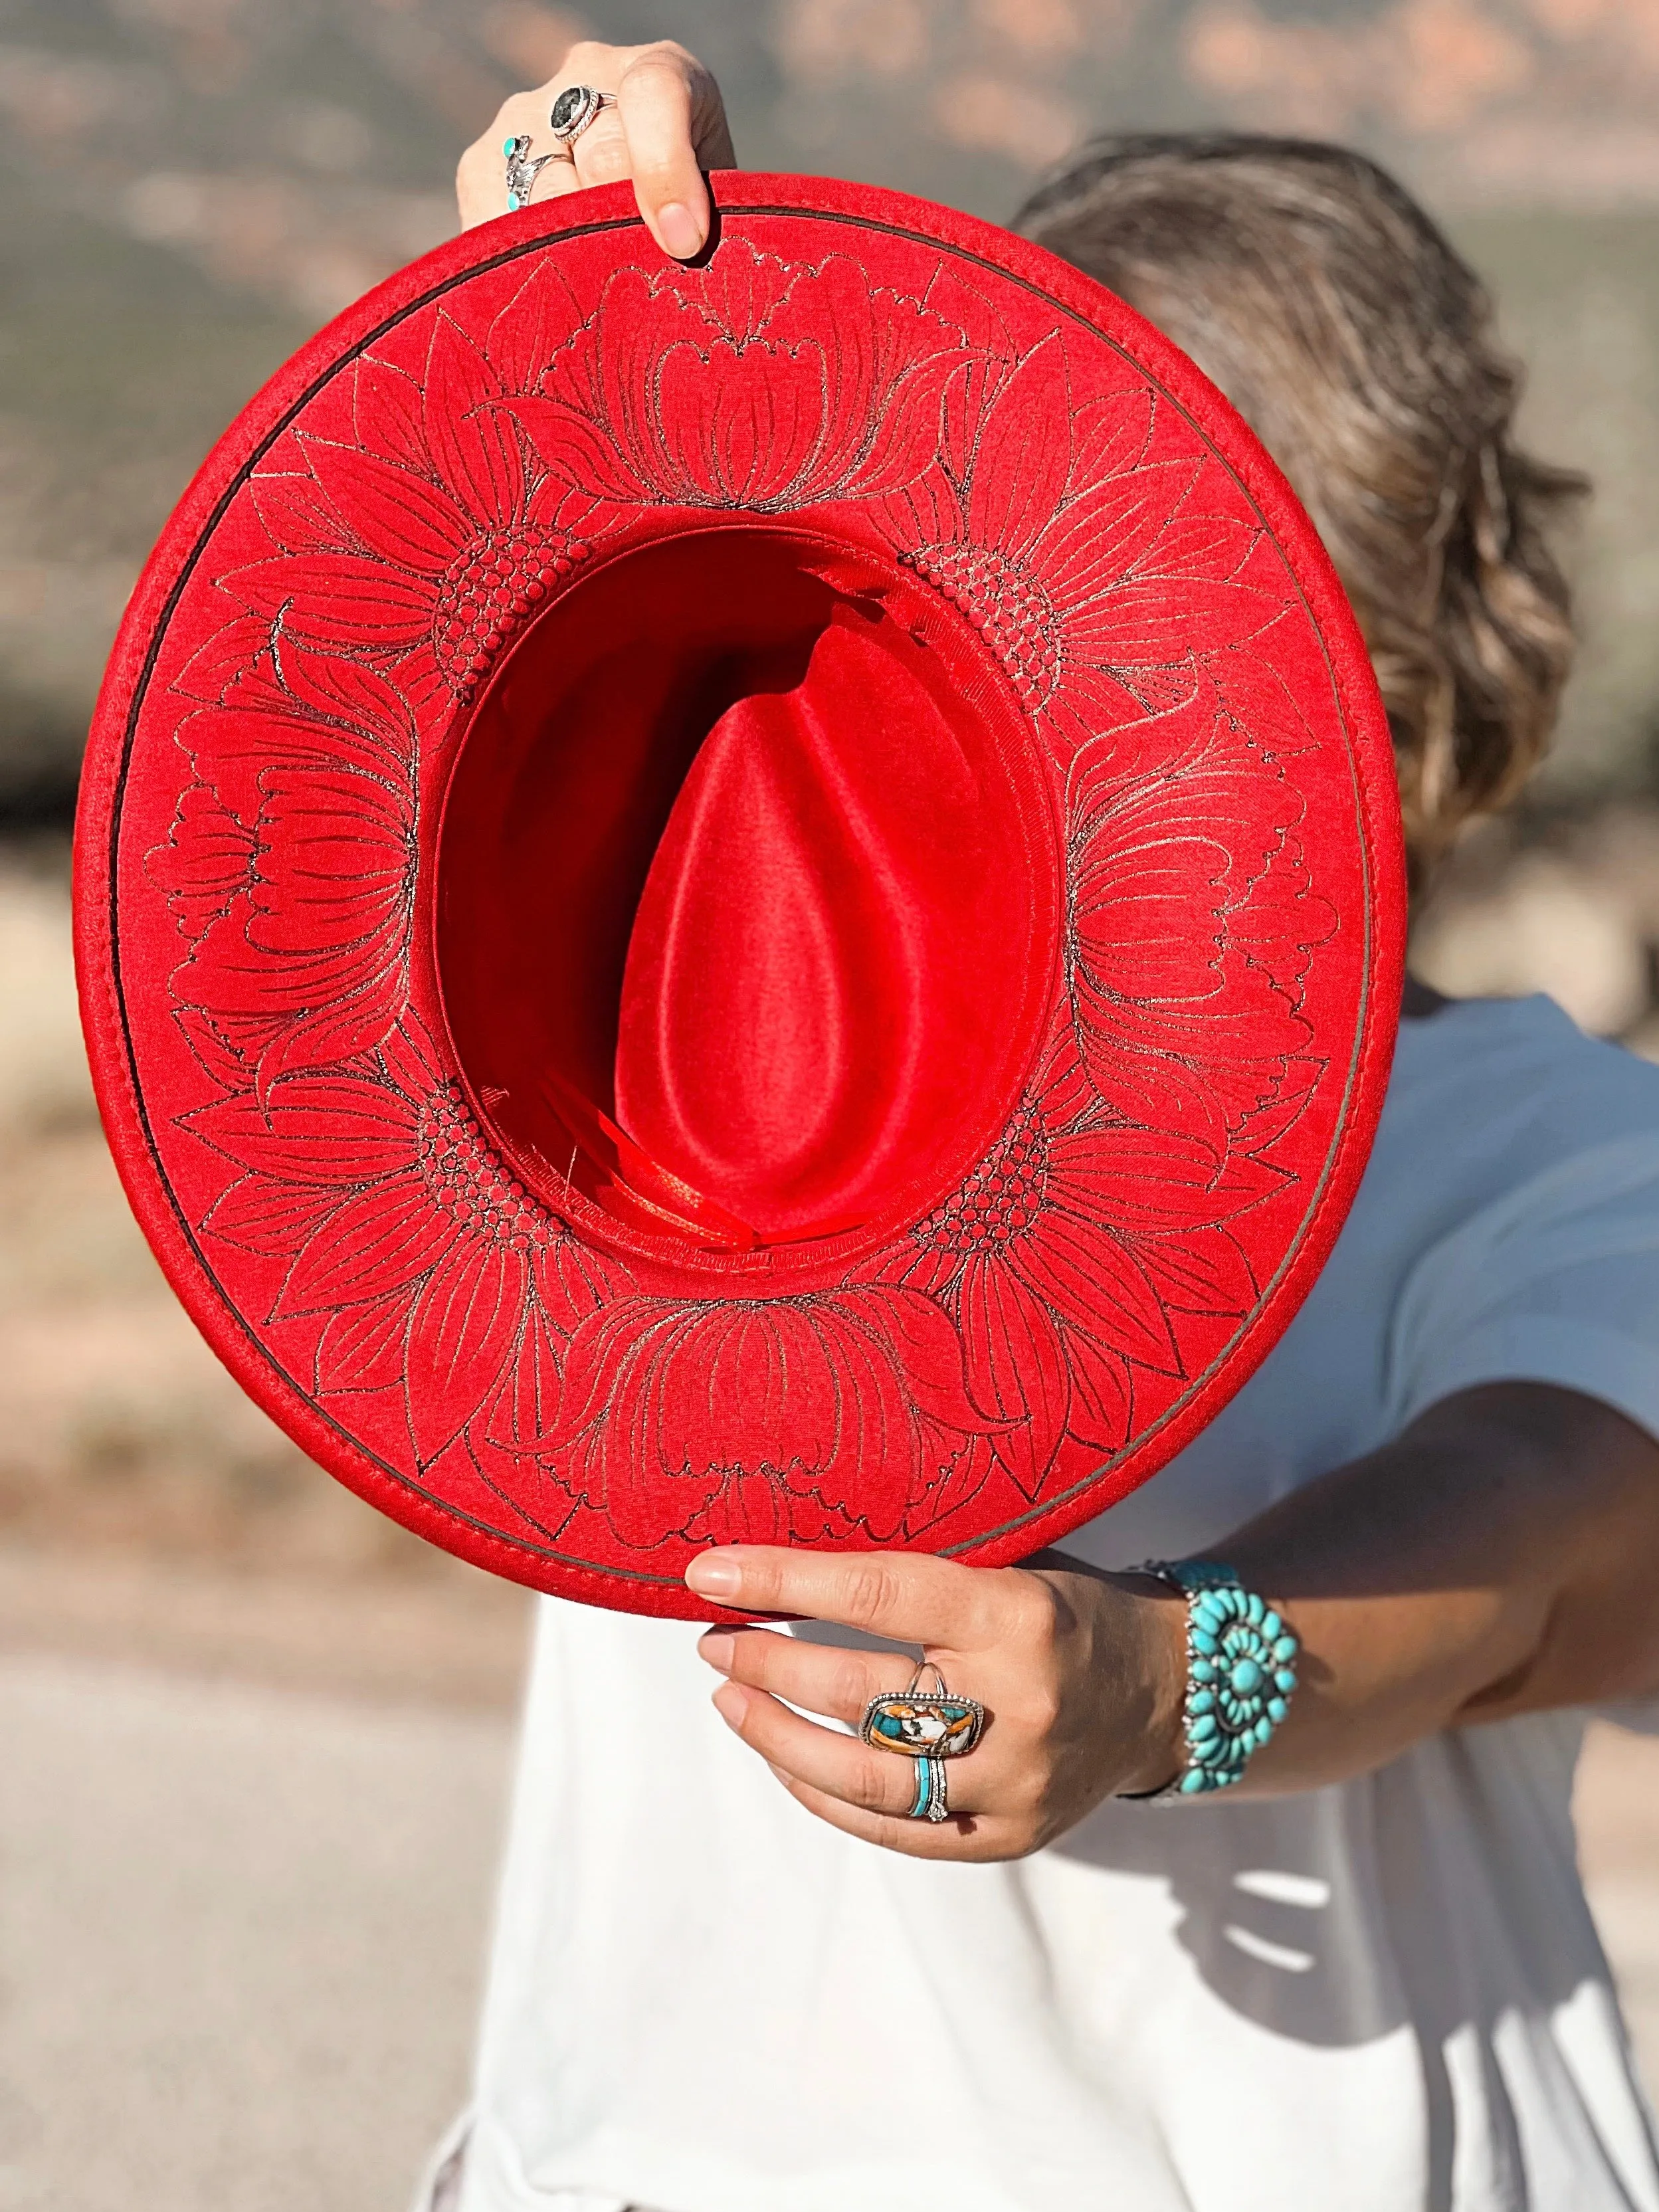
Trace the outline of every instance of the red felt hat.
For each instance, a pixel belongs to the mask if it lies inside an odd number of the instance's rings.
[[[1139,1484],[1218,1411],[1281,1333],[1328,1252],[1362,1169],[1382,1096],[1400,988],[1404,900],[1390,743],[1364,648],[1313,529],[1248,429],[1194,368],[1115,297],[1035,246],[915,200],[820,180],[722,173],[717,241],[700,268],[665,262],[617,186],[491,222],[416,264],[330,326],[245,410],[179,507],[132,600],[93,731],[78,836],[83,1006],[104,1118],[134,1206],[181,1298],[240,1382],[325,1467],[423,1536],[525,1583],[632,1610],[706,1615],[680,1581],[693,1549],[721,1540],[924,1547],[992,1564],[1023,1557]]]

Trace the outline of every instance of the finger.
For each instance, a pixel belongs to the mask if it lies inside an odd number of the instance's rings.
[[[630,174],[630,155],[617,105],[606,105],[569,144],[578,186],[586,188],[624,179]]]
[[[561,154],[550,160],[538,174],[531,197],[532,204],[573,193],[583,188],[574,161],[566,154]],[[533,151],[550,151],[551,141],[547,146],[533,148]]]
[[[574,175],[577,189],[625,179],[629,173],[629,154],[617,100],[623,76],[636,50],[584,40],[569,48],[556,76],[538,94],[544,132],[550,128],[550,112],[564,91],[584,86],[610,100],[568,145],[571,162],[566,165]]]
[[[741,1740],[770,1765],[821,1791],[868,1813],[898,1818],[907,1814],[916,1800],[917,1761],[870,1749],[857,1740],[807,1721],[773,1697],[728,1680],[714,1693],[714,1708]]]
[[[528,137],[531,158],[551,153],[555,144],[547,125],[547,104],[538,93],[516,94],[504,102],[489,130],[466,149],[457,165],[457,193],[462,227],[466,229],[510,211],[507,177],[507,144],[518,137]],[[580,188],[573,165],[568,159],[549,160],[537,174],[530,197],[534,204]]]
[[[903,1855],[932,1860],[985,1863],[1022,1856],[1018,1844],[1006,1838],[998,1822],[973,1814],[954,1814],[939,1823],[871,1814],[818,1790],[778,1769],[772,1770],[782,1788],[810,1813],[841,1832]]]
[[[894,1640],[966,1650],[981,1650],[1018,1634],[1043,1592],[1038,1578],[1008,1571],[974,1569],[921,1553],[874,1553],[831,1554],[776,1547],[740,1546],[715,1548],[698,1555],[686,1570],[686,1583],[696,1593],[736,1610],[807,1616],[867,1631]]]
[[[857,1725],[872,1698],[902,1691],[908,1674],[902,1658],[811,1644],[767,1628],[751,1628],[735,1631],[709,1631],[698,1644],[699,1656],[728,1678],[820,1715]]]
[[[685,260],[701,251],[708,235],[712,214],[695,138],[694,91],[686,61],[672,49],[653,48],[636,58],[624,71],[618,91],[618,107],[640,214],[660,246],[672,256]]]

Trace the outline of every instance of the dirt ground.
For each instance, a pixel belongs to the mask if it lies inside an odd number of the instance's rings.
[[[524,1595],[408,1538],[323,1475],[250,1406],[211,1357],[164,1285],[128,1214],[96,1124],[74,1020],[62,848],[0,853],[0,2212],[399,2212],[428,2148],[462,2099],[528,1615]],[[1650,2082],[1659,2084],[1659,1744],[1598,1730],[1581,1777],[1581,1842],[1591,1891]]]
[[[403,2212],[428,2149],[463,2102],[507,1777],[526,1607],[497,1584],[465,1600],[435,1581],[333,1583],[147,1560],[82,1562],[15,1547],[0,1553],[0,2212]],[[1579,1826],[1589,1888],[1650,2085],[1659,2087],[1659,1744],[1598,1729],[1580,1775]]]
[[[16,1649],[0,1656],[0,1721],[7,1780],[0,1796],[0,2206],[14,2212],[398,2212],[411,2198],[422,2160],[463,2100],[512,1741],[509,1713]],[[268,1650],[295,1632],[286,1612],[264,1640]]]
[[[96,1121],[74,1014],[64,848],[51,842],[0,852],[0,2212],[398,2212],[428,2148],[462,2098],[529,1610],[525,1595],[408,1538],[319,1472],[241,1396],[167,1291],[128,1213]]]

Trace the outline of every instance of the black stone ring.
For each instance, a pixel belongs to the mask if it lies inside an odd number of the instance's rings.
[[[563,89],[554,100],[550,115],[550,123],[554,137],[568,148],[595,121],[605,108],[617,106],[616,97],[586,85],[574,85]]]

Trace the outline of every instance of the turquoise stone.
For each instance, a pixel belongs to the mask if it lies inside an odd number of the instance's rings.
[[[1298,1639],[1264,1597],[1242,1589],[1228,1568],[1199,1560],[1160,1571],[1187,1594],[1188,1692],[1182,1718],[1188,1765],[1177,1785],[1182,1794],[1195,1795],[1233,1786],[1240,1780],[1248,1760],[1286,1717],[1297,1678],[1292,1662],[1300,1649]]]
[[[887,1695],[871,1701],[861,1731],[866,1741],[919,1757],[947,1759],[971,1750],[980,1731],[981,1711],[973,1701],[943,1694],[908,1692]]]

